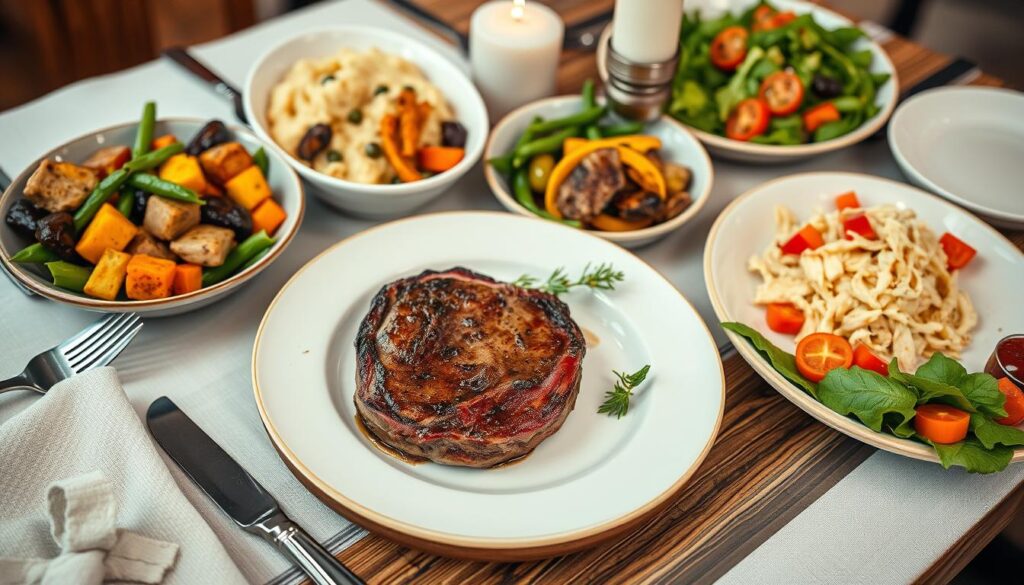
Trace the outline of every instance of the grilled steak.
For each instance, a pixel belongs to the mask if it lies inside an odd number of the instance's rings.
[[[357,386],[355,405],[367,429],[383,442],[403,452],[444,464],[474,467],[489,467],[527,454],[559,428],[574,405],[582,374],[585,341],[567,306],[553,295],[504,283],[461,267],[441,272],[429,271],[385,285],[375,296],[357,334]]]
[[[602,148],[587,154],[572,171],[559,188],[556,203],[559,212],[566,218],[588,221],[599,215],[617,192],[625,186],[625,176],[622,170],[619,152],[614,148]]]

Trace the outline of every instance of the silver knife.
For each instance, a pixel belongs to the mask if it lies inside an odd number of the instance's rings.
[[[273,497],[167,397],[160,397],[151,404],[147,413],[147,425],[152,435],[164,450],[222,511],[248,532],[259,535],[291,558],[318,585],[363,585],[363,581],[346,567],[283,513]]]

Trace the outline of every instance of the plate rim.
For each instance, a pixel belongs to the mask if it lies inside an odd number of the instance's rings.
[[[449,556],[478,559],[522,560],[540,558],[572,552],[596,544],[605,538],[610,538],[632,527],[671,502],[672,498],[686,485],[702,464],[716,441],[723,421],[726,398],[726,382],[721,357],[708,326],[691,302],[660,271],[638,256],[632,255],[674,290],[694,313],[716,355],[721,392],[716,420],[705,444],[692,464],[672,485],[644,504],[621,516],[586,528],[537,537],[497,538],[470,537],[423,528],[379,513],[347,497],[320,478],[302,463],[281,437],[265,408],[257,374],[257,354],[269,317],[285,293],[306,271],[328,254],[351,241],[392,225],[435,217],[474,216],[513,218],[517,221],[533,221],[507,212],[458,210],[421,214],[375,225],[340,240],[317,254],[292,275],[277,293],[267,308],[256,331],[250,363],[254,399],[265,429],[276,451],[294,476],[324,503],[350,520],[405,544]],[[607,245],[615,245],[596,236],[565,227]]]
[[[851,438],[894,454],[925,461],[940,463],[938,456],[922,444],[871,430],[866,425],[833,411],[817,400],[798,389],[768,364],[744,338],[726,329],[726,334],[733,346],[749,365],[782,396],[821,423]],[[712,259],[713,243],[725,221],[741,203],[757,195],[771,185],[786,181],[801,180],[820,175],[865,178],[891,184],[917,192],[943,206],[970,217],[1018,252],[1024,262],[1024,252],[996,229],[974,214],[934,194],[917,187],[885,177],[863,173],[836,171],[810,171],[777,177],[754,186],[738,196],[725,207],[716,219],[705,242],[703,265],[705,276],[705,286],[718,322],[731,320],[713,280],[707,276],[712,274]],[[1024,447],[1017,447],[1010,463],[1024,461]]]
[[[942,86],[925,91],[913,96],[901,103],[893,114],[887,130],[887,138],[891,152],[902,170],[921,186],[946,199],[979,215],[1014,224],[1019,229],[1024,223],[1024,213],[1017,213],[1000,210],[979,203],[946,189],[930,179],[904,155],[896,130],[905,111],[916,106],[921,107],[921,102],[951,93],[966,93],[1011,96],[1024,102],[1024,93],[1007,88],[980,86]]]

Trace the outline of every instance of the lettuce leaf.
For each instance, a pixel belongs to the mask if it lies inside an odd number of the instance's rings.
[[[977,411],[958,387],[924,377],[906,373],[900,370],[895,357],[888,365],[889,377],[915,389],[918,394],[918,405],[933,402],[938,402],[950,405],[972,413]]]
[[[854,416],[874,431],[881,432],[884,425],[889,427],[896,436],[906,438],[914,435],[910,422],[916,414],[915,409],[919,396],[905,385],[875,372],[854,366],[849,369],[836,369],[829,371],[818,387],[818,397],[824,405],[841,414]]]
[[[933,443],[922,437],[917,437],[933,447],[937,454],[943,467],[947,469],[953,465],[962,466],[967,472],[986,474],[1001,471],[1008,465],[1013,455],[1013,450],[1008,447],[999,446],[989,449],[984,446],[978,439],[972,438],[953,444],[946,445]]]
[[[964,366],[957,361],[947,357],[940,353],[934,353],[928,361],[920,366],[915,375],[918,377],[957,387],[976,410],[995,418],[1006,417],[1006,412],[1004,408],[1005,396],[998,390],[998,383],[995,378],[985,373],[978,373],[968,374]]]

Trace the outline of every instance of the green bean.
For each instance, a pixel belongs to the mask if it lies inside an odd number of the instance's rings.
[[[592,78],[588,78],[583,84],[581,92],[583,105],[583,109],[590,109],[596,105],[595,92],[595,85]]]
[[[596,121],[604,115],[606,109],[602,106],[595,106],[565,117],[531,124],[534,135],[541,135],[568,127],[582,126]]]
[[[155,102],[146,102],[144,106],[142,117],[139,124],[132,153],[133,158],[137,158],[148,152],[149,152],[155,125],[156,115],[156,106]]]
[[[14,254],[11,258],[11,262],[24,263],[45,263],[60,260],[56,253],[38,243],[33,243]]]
[[[51,273],[53,284],[58,287],[68,290],[81,293],[92,273],[92,269],[63,261],[46,262],[47,267]]]
[[[864,106],[863,102],[858,97],[852,96],[842,96],[832,100],[833,106],[840,112],[852,112],[861,110]]]
[[[74,224],[76,232],[81,232],[88,224],[99,209],[121,186],[129,177],[129,171],[122,167],[107,176],[96,186],[82,205],[74,214]]]
[[[601,137],[612,137],[636,134],[640,132],[644,129],[645,125],[643,122],[634,121],[599,127]]]
[[[603,137],[600,129],[595,124],[587,125],[584,131],[586,138],[593,140],[601,139]]]
[[[536,134],[534,127],[545,120],[539,116],[535,116],[527,128],[520,136],[515,145],[514,149],[518,149],[520,147],[533,140]]]
[[[578,135],[580,131],[578,126],[572,126],[548,136],[531,141],[517,148],[514,154],[513,163],[513,167],[518,168],[524,164],[532,157],[539,154],[551,153],[560,150],[565,139]]]
[[[242,266],[239,270],[239,272],[243,271],[249,268],[257,263],[264,257],[269,254],[271,248],[267,248],[254,256],[244,264]]]
[[[204,270],[202,278],[202,286],[207,287],[217,283],[229,277],[247,262],[275,243],[275,239],[268,236],[265,230],[260,230],[259,232],[250,236],[230,252],[222,265]]]
[[[269,179],[269,162],[267,154],[264,147],[260,146],[253,155],[253,162],[260,170],[264,178],[265,179]]]
[[[577,228],[583,226],[579,221],[562,219],[556,217],[537,205],[532,192],[529,182],[528,174],[526,169],[519,169],[515,174],[513,178],[513,190],[515,194],[516,200],[528,210],[538,216],[548,220],[555,221]]]
[[[184,150],[185,145],[179,142],[177,142],[134,158],[123,166],[122,168],[130,173],[152,169],[158,166],[174,155],[180,153]]]
[[[193,191],[183,186],[161,179],[154,175],[146,173],[137,173],[130,176],[128,180],[128,184],[136,188],[144,190],[159,196],[183,202],[203,205],[206,203]]]
[[[513,170],[513,154],[511,153],[505,155],[488,159],[487,163],[500,173],[504,175],[510,175]]]
[[[122,191],[119,196],[119,199],[116,206],[118,211],[125,217],[130,219],[134,204],[134,191]]]

